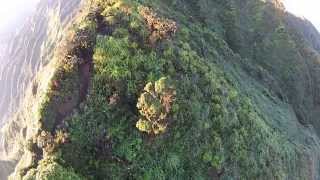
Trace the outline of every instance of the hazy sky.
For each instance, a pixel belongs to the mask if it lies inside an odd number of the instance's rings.
[[[284,4],[285,4],[287,10],[298,16],[304,17],[312,22],[317,28],[320,32],[320,0],[284,0]]]
[[[21,15],[24,15],[32,9],[39,0],[0,0],[0,31],[4,29],[4,27],[15,23],[12,21],[17,21],[16,18],[21,18]]]
[[[302,16],[308,19],[320,30],[320,0],[283,0],[287,10],[299,16]],[[18,14],[23,14],[30,10],[30,8],[34,7],[35,2],[37,2],[40,0],[0,0],[0,30],[5,26],[7,26],[12,20],[18,16]]]

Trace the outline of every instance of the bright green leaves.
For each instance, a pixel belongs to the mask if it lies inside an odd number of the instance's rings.
[[[138,100],[137,107],[141,115],[141,117],[136,124],[136,126],[140,131],[149,133],[157,134],[164,133],[167,127],[168,123],[168,118],[170,111],[171,113],[171,108],[175,100],[176,93],[175,88],[173,84],[169,78],[164,77],[154,83],[149,83],[145,86],[144,90],[145,92],[141,94],[140,98]]]
[[[157,79],[161,77],[164,70],[164,65],[166,64],[166,60],[160,57],[153,51],[149,52],[143,50],[138,47],[136,42],[129,40],[129,37],[112,37],[98,36],[97,44],[94,55],[96,77],[99,81],[104,80],[111,84],[120,84],[125,87],[125,94],[134,94],[138,93],[137,87],[141,87],[142,83],[143,85],[146,80],[152,80]],[[127,34],[122,30],[117,30],[113,33],[120,34]],[[116,87],[118,89],[120,88]]]
[[[213,153],[211,152],[213,151],[209,151],[204,153],[202,159],[203,157],[203,161],[208,163],[213,167],[217,169],[221,169],[222,167],[223,157],[216,155]]]
[[[95,52],[94,57],[96,68],[97,70],[101,70],[101,74],[105,76],[109,76],[116,80],[122,79],[125,78],[129,78],[131,75],[129,70],[129,66],[133,64],[132,63],[128,58],[130,57],[129,52],[129,43],[127,39],[117,39],[110,37],[111,38],[102,37],[98,37],[98,41],[97,45],[98,45]]]

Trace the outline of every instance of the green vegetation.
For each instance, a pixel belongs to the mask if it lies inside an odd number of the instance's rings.
[[[144,132],[157,134],[165,132],[168,124],[168,116],[171,110],[172,105],[175,100],[176,93],[175,89],[168,78],[162,78],[154,83],[156,84],[149,83],[145,86],[144,91],[145,91],[138,100],[137,108],[138,108],[142,117],[137,123],[136,126],[139,130]]]
[[[245,20],[248,32],[241,32],[238,7],[237,1],[204,0],[194,1],[147,1],[93,0],[91,10],[81,22],[75,25],[76,29],[68,42],[46,98],[40,111],[43,126],[36,138],[36,143],[29,145],[29,151],[35,152],[34,144],[43,151],[44,158],[36,163],[37,168],[29,168],[23,179],[32,179],[36,177],[47,179],[95,179],[215,179],[286,179],[304,177],[304,169],[289,166],[298,162],[302,153],[277,129],[270,125],[274,117],[269,117],[255,97],[266,98],[265,93],[259,85],[250,95],[244,86],[251,86],[248,79],[239,82],[245,73],[256,73],[260,70],[274,71],[274,63],[268,64],[269,59],[279,59],[279,79],[288,82],[292,71],[296,71],[295,66],[286,66],[282,60],[297,59],[295,52],[297,47],[279,19],[275,20],[276,28],[260,29],[265,17],[263,12],[274,10],[271,5],[251,0],[246,2],[249,14],[255,15]],[[85,98],[81,97],[83,83],[81,65],[88,63],[91,57],[94,65],[88,94]],[[267,37],[261,42],[254,42],[256,49],[249,48],[251,38],[259,35]],[[200,14],[215,6],[217,14]],[[218,25],[212,25],[211,17],[216,18]],[[257,68],[251,68],[250,63],[254,61]],[[279,98],[270,93],[272,99]]]
[[[34,180],[38,179],[45,180],[79,180],[84,179],[77,175],[71,170],[63,167],[57,163],[56,162],[52,157],[41,160],[39,163],[39,167],[38,165],[37,169],[33,169],[29,170],[27,174],[23,177],[23,180]]]
[[[290,149],[290,144],[282,143],[280,136],[266,125],[247,98],[241,97],[228,81],[228,77],[218,69],[216,64],[205,59],[192,49],[190,44],[180,36],[190,39],[190,35],[177,34],[177,40],[163,39],[156,47],[163,46],[162,50],[155,47],[143,33],[130,30],[130,19],[141,18],[133,16],[125,17],[118,15],[120,23],[116,23],[114,19],[106,24],[117,24],[111,36],[98,36],[94,56],[95,67],[92,88],[89,98],[84,106],[70,121],[70,131],[71,143],[64,146],[62,155],[68,165],[75,168],[80,173],[87,177],[94,179],[123,179],[127,178],[138,179],[164,179],[173,178],[184,179],[188,178],[199,179],[205,179],[211,174],[212,176],[222,174],[228,177],[238,176],[247,179],[271,178],[282,179],[286,172],[283,159],[289,158],[288,152],[281,149]],[[196,29],[192,31],[199,37],[208,32]],[[163,103],[164,95],[170,94],[168,107]],[[170,77],[175,84],[175,88],[162,77]],[[138,131],[133,126],[137,126],[138,130],[157,135],[151,136]],[[153,46],[145,46],[148,41]],[[130,12],[134,14],[135,5]],[[255,149],[254,153],[249,149]]]

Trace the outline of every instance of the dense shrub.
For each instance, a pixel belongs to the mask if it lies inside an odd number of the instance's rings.
[[[50,132],[44,131],[42,131],[37,137],[37,146],[42,149],[44,150],[44,152],[49,154],[55,152],[59,146],[67,142],[68,135],[66,134],[68,133],[61,131],[63,130],[58,130],[53,136]]]
[[[47,158],[40,161],[38,166],[37,169],[33,169],[29,170],[27,174],[24,176],[23,180],[39,180],[37,179],[46,180],[78,180],[85,179],[81,177],[74,173],[72,169],[68,169],[63,167],[59,164],[58,164],[54,158]]]
[[[164,77],[154,83],[149,83],[145,86],[144,90],[145,92],[141,94],[140,98],[138,100],[137,107],[142,117],[139,120],[136,124],[136,127],[141,131],[149,133],[157,134],[165,132],[168,124],[169,113],[171,112],[172,105],[175,100],[176,92],[174,87],[168,78]]]
[[[139,10],[140,15],[144,18],[147,23],[149,30],[151,33],[150,37],[149,38],[150,43],[153,45],[158,41],[162,39],[168,39],[172,37],[176,32],[177,31],[177,27],[176,22],[173,21],[168,19],[159,18],[155,12],[151,9],[147,7],[140,7]]]

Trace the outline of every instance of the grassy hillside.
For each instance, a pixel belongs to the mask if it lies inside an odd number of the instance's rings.
[[[315,65],[317,52],[313,49],[309,63],[305,58],[305,49],[312,49],[299,33],[287,24],[285,13],[279,4],[267,3],[257,0],[227,0],[177,0],[173,1],[153,0],[92,0],[78,17],[80,17],[68,34],[61,49],[56,54],[57,66],[39,112],[40,124],[37,135],[26,142],[26,152],[32,160],[32,164],[18,169],[11,178],[36,179],[212,179],[312,179],[319,178],[318,170],[319,154],[319,140],[313,128],[317,129],[316,118],[308,116],[318,100],[313,93],[306,96],[311,89],[318,89],[313,83],[309,84],[310,76],[316,76],[310,71],[308,63]]]

